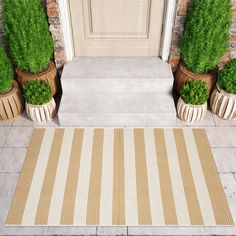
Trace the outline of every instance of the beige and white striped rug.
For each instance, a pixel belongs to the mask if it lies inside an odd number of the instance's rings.
[[[103,226],[122,225],[134,226],[143,225],[163,226],[168,225],[178,225],[182,226],[201,225],[211,226],[222,225],[234,225],[212,155],[204,129],[114,129],[110,128],[98,129],[87,128],[83,129],[64,128],[58,129],[48,128],[34,130],[25,161],[7,219],[6,225],[36,226],[40,225],[47,226],[59,226],[63,225],[74,226],[99,225]]]

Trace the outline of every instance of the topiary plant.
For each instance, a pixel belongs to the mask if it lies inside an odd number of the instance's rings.
[[[14,78],[14,74],[12,66],[10,61],[5,51],[1,45],[0,46],[0,93],[6,93],[10,91],[12,83]]]
[[[229,93],[236,94],[236,59],[232,59],[234,60],[229,61],[220,72],[218,78],[218,83],[222,89]]]
[[[207,101],[209,97],[209,93],[208,88],[205,82],[195,79],[197,80],[191,80],[187,82],[186,83],[181,89],[180,92],[180,96],[185,103],[193,105],[201,105],[207,102]]]
[[[36,73],[41,72],[47,69],[48,65],[53,53],[53,42],[51,34],[50,34],[46,17],[44,10],[42,7],[40,0],[5,0],[3,3],[4,29],[4,34],[7,40],[10,50],[12,57],[16,63],[17,67],[26,72],[32,73]]]
[[[231,0],[193,0],[193,4],[189,12],[185,23],[184,30],[183,34],[180,40],[180,45],[181,57],[184,63],[188,69],[194,73],[207,73],[210,71],[214,70],[217,65],[229,46],[229,35],[232,15],[231,10]]]
[[[48,103],[52,98],[51,88],[48,82],[47,81],[37,80],[27,82],[23,87],[23,90],[26,101],[28,104],[37,105],[42,105]]]

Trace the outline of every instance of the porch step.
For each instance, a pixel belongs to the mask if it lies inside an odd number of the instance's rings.
[[[173,76],[170,66],[165,62],[157,58],[78,58],[73,61],[65,65],[62,77],[62,84],[63,94],[58,115],[61,126],[96,126],[100,127],[107,126],[134,126],[164,126],[175,125],[176,117],[176,112],[174,102],[171,94],[173,82]]]

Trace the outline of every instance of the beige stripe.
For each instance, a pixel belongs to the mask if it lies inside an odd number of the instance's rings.
[[[125,215],[125,194],[124,173],[124,134],[123,129],[115,129],[114,132],[114,157],[113,184],[113,209],[112,224],[115,225],[124,225],[126,224]]]
[[[80,165],[80,163],[81,153],[83,141],[84,129],[74,129],[74,134],[72,146],[70,161],[67,177],[67,181],[66,186],[63,203],[61,217],[61,224],[64,225],[73,225],[75,202],[77,188]]]
[[[54,135],[54,137],[52,145],[50,152],[48,163],[46,171],[44,178],[44,181],[39,202],[37,209],[37,212],[35,222],[36,225],[46,225],[48,220],[48,216],[50,207],[51,198],[52,196],[55,179],[58,161],[59,159],[62,142],[64,133],[64,129],[56,129]]]
[[[142,129],[134,129],[135,154],[136,173],[136,177],[137,181],[136,180],[137,188],[137,194],[138,212],[139,224],[142,225],[151,225],[152,223],[150,205],[149,195],[148,182],[147,172],[146,161],[145,145],[144,140],[144,130]]]
[[[20,225],[22,221],[23,213],[24,215],[24,210],[27,200],[28,195],[33,177],[37,162],[42,142],[45,130],[43,129],[35,129],[32,135],[31,141],[28,149],[23,167],[21,173],[16,189],[13,199],[11,207],[8,213],[6,224]]]
[[[157,160],[158,164],[158,168],[160,176],[160,181],[161,191],[163,206],[165,221],[166,225],[176,225],[178,224],[176,212],[172,187],[170,177],[168,161],[166,147],[163,129],[155,129],[154,131],[156,148]]]
[[[193,133],[197,147],[199,156],[204,174],[209,193],[215,217],[216,223],[219,225],[234,225],[233,221],[227,202],[224,192],[217,170],[212,154],[208,141],[208,139],[206,133],[204,129],[193,129]]]
[[[98,225],[100,221],[100,208],[101,186],[102,169],[103,151],[104,129],[96,129],[95,128],[94,133],[92,152],[92,159],[90,177],[89,190],[88,199],[87,212],[86,221],[87,225]]]
[[[189,161],[184,138],[183,131],[182,129],[175,129],[173,130],[175,139],[176,147],[178,155],[179,163],[182,177],[185,193],[189,213],[190,221],[192,225],[204,225],[203,221],[200,207],[193,178]]]

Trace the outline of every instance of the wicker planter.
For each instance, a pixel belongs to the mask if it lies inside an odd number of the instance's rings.
[[[186,104],[180,97],[177,104],[177,113],[179,118],[184,121],[192,123],[201,121],[205,114],[207,110],[207,103],[206,103],[202,105],[196,105]]]
[[[210,106],[213,113],[214,113],[221,118],[229,120],[236,120],[236,94],[232,94],[228,93],[222,89],[220,87],[217,83],[216,86],[211,96],[210,101]]]
[[[56,113],[56,104],[54,99],[52,97],[51,101],[45,104],[41,105],[34,105],[26,103],[26,112],[30,119],[34,121],[35,122],[40,123],[44,123],[52,120]]]
[[[49,83],[51,87],[53,96],[57,93],[58,89],[57,76],[57,70],[53,62],[51,60],[49,63],[48,69],[45,71],[40,73],[34,74],[24,72],[18,68],[16,70],[17,75],[17,79],[21,87],[26,83],[29,81],[34,80],[47,80]]]
[[[208,74],[203,74],[193,73],[186,68],[182,62],[181,62],[177,70],[175,77],[174,86],[175,92],[179,95],[180,90],[185,83],[189,80],[195,79],[199,79],[203,81],[207,84],[209,92],[211,92],[216,82],[215,77],[216,79],[217,74],[217,70],[214,71]]]
[[[13,81],[12,88],[8,93],[0,94],[0,121],[12,119],[16,117],[22,113],[24,108],[24,106],[23,97],[19,87],[16,81]]]

